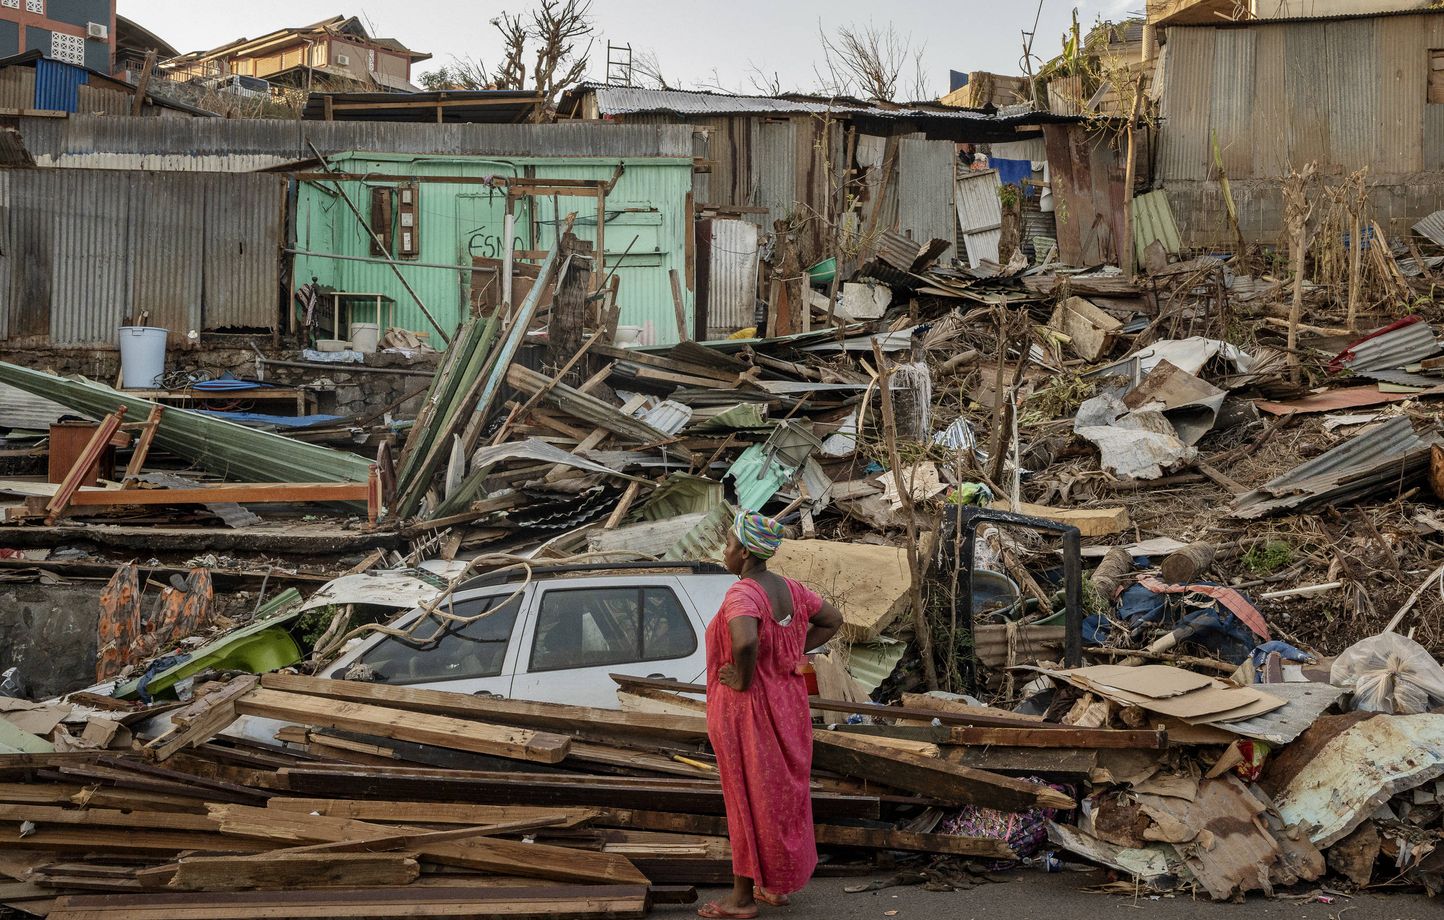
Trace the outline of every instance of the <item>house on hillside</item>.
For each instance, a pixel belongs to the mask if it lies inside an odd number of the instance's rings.
[[[372,37],[358,17],[337,16],[311,25],[281,29],[255,39],[240,39],[216,48],[182,55],[163,62],[161,68],[176,78],[210,80],[234,76],[261,80],[282,87],[412,93],[421,91],[411,80],[413,65],[431,58],[431,54],[413,51],[395,39]]]
[[[112,73],[116,27],[115,0],[5,0],[0,5],[0,60],[35,51],[50,59],[105,74]]]

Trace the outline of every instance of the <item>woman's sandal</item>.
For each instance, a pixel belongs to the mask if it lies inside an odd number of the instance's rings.
[[[754,898],[758,901],[772,907],[785,907],[790,905],[790,898],[786,895],[779,895],[773,894],[760,887],[754,887]]]
[[[733,910],[723,907],[716,902],[710,902],[696,912],[699,917],[708,920],[755,920],[759,913],[756,907],[740,910]]]

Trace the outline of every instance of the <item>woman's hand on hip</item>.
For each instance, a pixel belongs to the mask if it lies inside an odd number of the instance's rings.
[[[747,689],[742,672],[733,664],[729,663],[721,666],[717,674],[719,682],[733,690],[741,692]]]

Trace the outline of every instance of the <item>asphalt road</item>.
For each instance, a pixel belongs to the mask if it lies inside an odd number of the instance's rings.
[[[1331,904],[1250,897],[1244,905],[1219,904],[1182,897],[1134,898],[1086,892],[1082,889],[1104,882],[1103,874],[1071,872],[1050,875],[1030,868],[1004,874],[1008,882],[983,885],[970,891],[934,893],[917,888],[894,888],[872,893],[847,894],[843,888],[860,880],[820,879],[794,899],[789,908],[762,908],[761,920],[1011,920],[1127,920],[1165,918],[1198,920],[1439,920],[1444,917],[1444,903],[1418,894],[1366,895],[1337,899]],[[695,908],[726,893],[721,891],[703,891],[699,905],[657,907],[651,916],[671,920],[695,917]]]

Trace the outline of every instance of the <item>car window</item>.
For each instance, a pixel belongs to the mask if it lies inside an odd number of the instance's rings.
[[[612,665],[642,661],[665,660],[688,657],[697,650],[697,637],[684,608],[670,589],[659,587],[552,590],[544,594],[538,614],[529,670],[533,672]]]
[[[461,602],[446,610],[456,616],[469,618],[486,614],[468,624],[451,624],[439,638],[423,644],[388,636],[358,660],[372,671],[376,683],[405,684],[495,677],[501,674],[508,646],[521,602],[520,597],[501,595]],[[424,618],[413,634],[419,639],[429,639],[440,625],[433,618]]]

